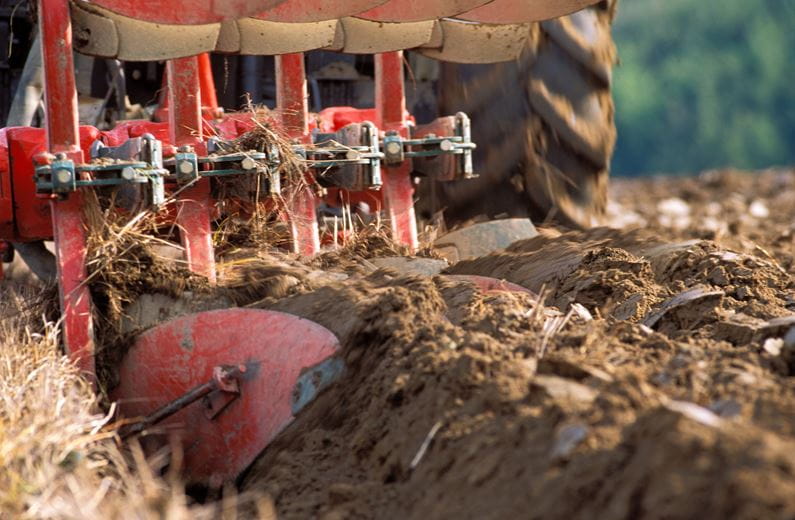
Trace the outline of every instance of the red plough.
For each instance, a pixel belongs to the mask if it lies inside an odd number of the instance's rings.
[[[494,1],[500,11],[487,9],[488,0],[448,0],[432,2],[409,0],[95,0],[91,1],[38,0],[45,81],[46,130],[16,127],[0,131],[0,240],[21,242],[55,240],[65,350],[90,380],[96,377],[91,295],[86,284],[86,233],[83,222],[83,190],[132,184],[143,187],[153,207],[160,207],[170,194],[176,194],[175,221],[189,268],[214,283],[217,271],[210,233],[218,209],[211,190],[215,177],[272,172],[280,157],[270,149],[243,154],[226,152],[223,144],[252,128],[240,115],[224,116],[218,108],[205,52],[276,54],[277,122],[293,142],[293,148],[315,167],[289,211],[294,251],[309,256],[320,251],[315,185],[348,193],[365,192],[381,202],[395,239],[413,249],[418,243],[413,201],[413,171],[446,181],[473,176],[469,120],[464,113],[449,116],[424,127],[415,125],[406,108],[403,49],[443,60],[489,62],[516,59],[528,35],[520,24],[536,20],[534,14],[559,15],[586,2],[537,2]],[[120,385],[111,391],[125,417],[141,421],[127,432],[178,432],[185,451],[185,468],[190,478],[218,483],[235,478],[293,417],[342,372],[336,337],[323,327],[294,316],[261,310],[232,309],[191,314],[157,326],[140,335],[120,366]],[[137,61],[167,60],[167,100],[159,113],[165,122],[128,121],[107,132],[79,125],[72,50],[91,55]],[[309,118],[303,51],[316,49],[375,54],[375,108],[367,110],[343,108],[324,111],[317,120]],[[449,18],[464,14],[467,20],[511,22],[511,27],[482,25]],[[477,280],[485,290],[518,290],[503,284]],[[270,178],[269,192],[279,191],[277,179]],[[463,43],[473,52],[461,52]]]

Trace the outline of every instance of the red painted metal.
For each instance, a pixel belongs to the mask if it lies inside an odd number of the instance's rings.
[[[0,237],[14,241],[27,241],[53,238],[52,217],[49,197],[45,198],[37,195],[34,179],[34,165],[31,159],[48,150],[46,130],[40,128],[18,127],[3,130],[8,152],[8,165],[2,165],[3,147],[0,143],[0,180],[11,192],[13,226],[0,226]],[[85,160],[91,143],[101,135],[95,127],[81,126],[79,132],[79,140],[82,153],[77,155],[77,162]]]
[[[510,292],[525,293],[537,299],[538,295],[532,291],[524,287],[514,283],[494,278],[475,275],[445,275],[445,277],[455,280],[467,282],[474,284],[477,288],[486,293]]]
[[[432,1],[424,0],[391,0],[383,5],[362,13],[358,17],[371,20],[386,22],[414,22],[428,20],[434,20],[446,17],[451,17],[483,5],[492,0],[436,0]]]
[[[222,117],[222,112],[219,108],[209,53],[203,53],[197,56],[198,62],[200,86],[201,98],[201,105],[204,115],[213,119]]]
[[[143,417],[211,379],[216,366],[244,364],[247,369],[240,383],[240,396],[214,419],[208,419],[200,402],[185,408],[162,423],[169,433],[180,435],[184,451],[184,470],[190,479],[206,481],[232,481],[292,419],[291,398],[298,378],[303,370],[316,365],[334,354],[340,346],[336,337],[326,329],[313,322],[279,312],[243,309],[229,309],[195,314],[175,319],[142,334],[127,354],[120,367],[120,384],[111,396],[119,402],[120,413],[127,418]]]
[[[211,216],[213,212],[213,205],[210,196],[210,180],[204,177],[181,191],[178,197],[176,217],[182,244],[186,252],[186,259],[190,270],[207,277],[211,282],[215,282],[216,278],[214,251],[212,243]],[[169,113],[171,137],[171,143],[177,147],[192,146],[198,154],[202,140],[201,97],[197,57],[172,59],[167,63],[170,107]]]
[[[177,146],[190,145],[195,145],[201,142],[201,129],[202,125],[201,110],[201,98],[198,65],[198,60],[196,56],[192,57],[172,59],[167,62],[169,104],[170,108],[171,143]]]
[[[312,141],[309,132],[307,92],[304,59],[304,55],[300,53],[277,56],[276,61],[277,104],[283,129],[288,136],[307,144]],[[300,187],[296,193],[287,195],[289,216],[293,240],[293,251],[310,257],[320,251],[320,242],[316,212],[317,202],[311,185],[315,181],[308,175],[307,185]]]
[[[74,193],[63,199],[51,199],[51,207],[59,283],[59,291],[63,322],[63,339],[67,354],[92,381],[95,376],[95,366],[90,294],[84,282],[86,277],[86,239],[82,216],[82,198],[79,193]],[[51,153],[63,153],[65,157],[78,162],[82,160],[79,144],[77,95],[74,76],[71,23],[67,0],[39,0],[38,7],[45,88],[44,92],[48,149]]]
[[[377,113],[375,108],[362,109],[350,107],[331,107],[323,110],[316,115],[319,122],[319,131],[326,133],[333,133],[338,131],[349,124],[365,122],[365,121],[374,122],[377,120]]]
[[[283,128],[287,135],[305,143],[309,143],[307,88],[305,72],[304,57],[303,53],[295,53],[276,56],[276,76],[277,104]]]
[[[33,158],[47,150],[46,132],[43,128],[11,128],[7,130],[7,136],[11,161],[11,173],[13,185],[14,212],[15,228],[14,238],[27,239],[31,240],[49,238],[53,237],[53,221],[49,199],[36,196]]]
[[[277,22],[299,23],[332,20],[355,15],[383,4],[388,0],[322,0],[309,3],[304,0],[288,0],[275,7],[258,14],[255,18]]]
[[[43,65],[45,73],[46,90],[44,95],[47,135],[51,153],[63,152],[68,153],[79,151],[78,140],[78,120],[79,120],[72,53],[72,43],[71,24],[67,0],[39,0],[39,8],[41,27]]]
[[[567,15],[599,2],[601,0],[558,0],[554,2],[547,0],[493,0],[492,2],[457,16],[458,18],[469,21],[493,24],[510,24],[535,22]]]
[[[13,239],[15,234],[14,217],[14,213],[10,158],[7,137],[7,129],[0,129],[0,239]]]
[[[83,218],[83,198],[81,192],[75,192],[63,200],[51,199],[51,207],[53,222],[54,240],[58,271],[60,299],[64,345],[70,359],[74,361],[82,373],[93,382],[95,378],[95,357],[90,293],[86,284],[86,239]]]
[[[396,131],[403,137],[409,137],[409,124],[405,117],[406,109],[402,51],[386,53],[375,55],[375,88],[377,125],[385,131]],[[411,161],[407,160],[397,167],[384,167],[383,172],[383,195],[394,239],[414,250],[418,248],[418,233],[413,201],[413,188],[411,174],[412,168]]]
[[[225,19],[235,19],[247,16],[273,8],[286,0],[126,0],[90,0],[95,4],[122,15],[139,20],[165,24],[192,25],[206,24],[219,22]]]

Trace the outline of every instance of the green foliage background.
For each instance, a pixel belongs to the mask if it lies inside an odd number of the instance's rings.
[[[795,163],[795,0],[622,0],[613,32],[622,62],[615,72],[614,90],[619,138],[613,164],[613,174],[620,175],[690,172],[725,166],[752,169]]]

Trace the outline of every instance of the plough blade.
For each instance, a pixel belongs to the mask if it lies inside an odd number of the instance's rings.
[[[119,413],[127,419],[162,418],[161,422],[143,431],[157,446],[167,443],[171,435],[177,435],[184,452],[184,471],[188,480],[218,484],[235,479],[292,419],[294,415],[342,373],[342,361],[332,356],[339,350],[338,340],[330,331],[315,323],[292,315],[271,311],[244,309],[227,309],[193,314],[169,321],[143,333],[127,353],[120,367],[119,384],[111,396],[119,402]],[[194,401],[185,398],[208,386],[211,392]],[[172,412],[163,420],[163,409]],[[218,372],[227,374],[227,378],[218,378]]]
[[[537,230],[529,219],[515,218],[478,223],[449,233],[437,239],[434,245],[443,257],[452,263],[464,260],[477,258],[505,248],[517,241],[532,238],[538,235]]]
[[[438,21],[438,26],[443,37],[440,45],[431,44],[416,50],[421,54],[440,61],[457,63],[476,64],[493,63],[510,61],[518,58],[524,49],[529,36],[530,27],[525,24],[505,24],[501,25],[479,24],[458,21],[450,19]]]

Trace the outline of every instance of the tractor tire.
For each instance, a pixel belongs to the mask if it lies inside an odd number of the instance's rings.
[[[491,218],[510,217],[529,217],[537,223],[552,221],[570,227],[583,228],[598,224],[606,209],[609,168],[616,137],[611,85],[612,68],[617,58],[610,30],[617,2],[608,0],[572,15],[532,25],[528,46],[520,59],[514,62],[486,65],[443,64],[440,75],[439,100],[441,113],[467,112],[472,120],[473,139],[478,147],[475,153],[475,171],[481,176],[474,180],[450,182],[426,182],[420,200],[421,215],[429,217],[441,211],[447,226],[485,215]]]

